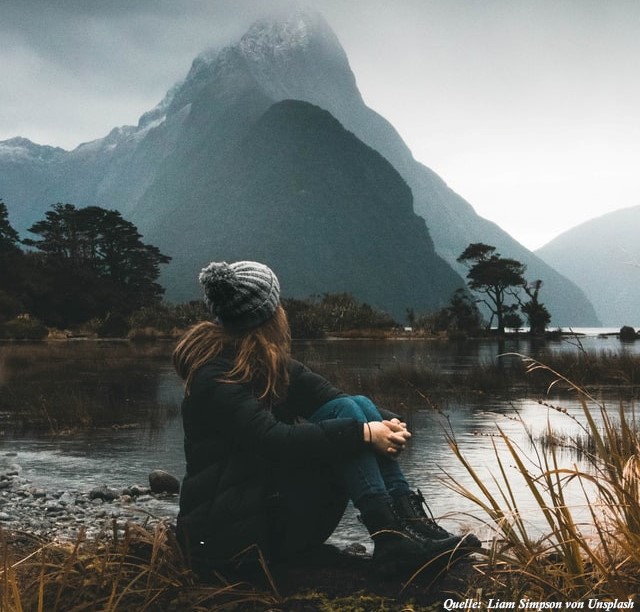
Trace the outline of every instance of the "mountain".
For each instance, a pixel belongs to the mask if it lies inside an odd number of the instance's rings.
[[[240,138],[232,138],[230,122],[223,122],[228,144],[220,160],[219,138],[204,138],[197,150],[189,148],[184,158],[172,159],[167,165],[184,173],[180,183],[170,173],[157,180],[142,200],[134,216],[144,218],[155,210],[153,226],[147,228],[146,238],[177,259],[168,269],[165,280],[180,301],[191,297],[195,279],[192,271],[212,259],[255,259],[266,262],[278,272],[285,296],[306,297],[317,292],[351,292],[362,300],[403,319],[409,306],[425,312],[443,307],[455,289],[464,283],[432,250],[424,221],[413,212],[411,190],[389,162],[346,130],[328,112],[306,102],[288,100],[270,105],[256,120],[244,128]],[[158,203],[168,199],[180,202],[180,207],[158,211]]]
[[[17,137],[0,142],[0,196],[8,207],[12,224],[21,234],[34,222],[42,217],[43,211],[48,205],[42,203],[47,198],[50,187],[55,180],[55,166],[69,154],[61,148],[38,145],[24,138]]]
[[[480,217],[432,171],[417,162],[390,123],[364,104],[344,50],[325,20],[314,12],[298,11],[285,20],[262,20],[253,25],[237,43],[199,55],[183,83],[178,83],[158,106],[142,116],[138,125],[114,129],[107,137],[81,146],[52,160],[46,168],[51,180],[37,193],[13,200],[17,188],[5,182],[3,162],[0,158],[0,192],[8,206],[13,225],[22,232],[55,201],[67,201],[80,205],[95,204],[116,208],[137,225],[147,241],[163,240],[164,232],[187,242],[169,244],[174,260],[167,271],[168,298],[196,294],[196,288],[177,287],[180,276],[176,271],[187,248],[194,259],[207,257],[215,242],[213,235],[197,246],[187,237],[177,235],[168,219],[179,217],[197,200],[209,203],[212,218],[225,197],[231,210],[236,206],[235,197],[245,196],[227,186],[219,173],[237,153],[243,139],[252,138],[251,129],[273,104],[286,100],[300,100],[328,111],[346,130],[387,159],[401,175],[413,194],[413,210],[425,220],[429,231],[424,234],[427,250],[433,250],[463,277],[466,272],[455,260],[470,242],[483,242],[494,245],[503,256],[516,258],[527,265],[527,278],[544,280],[541,298],[552,314],[554,325],[598,325],[596,313],[580,289],[507,235],[496,225]],[[384,250],[386,245],[372,234],[370,240]],[[388,209],[388,219],[395,219],[395,209]],[[328,290],[317,283],[315,293]],[[440,295],[446,302],[451,295]],[[433,286],[433,294],[442,288]]]
[[[537,251],[537,255],[582,288],[594,307],[599,318],[605,326],[618,327],[625,325],[640,327],[640,244],[637,239],[640,226],[640,205],[616,211],[586,222],[560,235]]]

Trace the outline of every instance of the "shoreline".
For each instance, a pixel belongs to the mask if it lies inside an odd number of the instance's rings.
[[[21,532],[39,538],[60,542],[75,541],[81,532],[86,539],[96,539],[107,533],[123,532],[127,522],[151,528],[161,523],[174,523],[178,510],[178,493],[154,492],[151,487],[134,484],[125,488],[115,488],[105,485],[87,490],[70,489],[62,490],[47,490],[22,477],[20,465],[11,464],[0,473],[0,530],[10,532]]]

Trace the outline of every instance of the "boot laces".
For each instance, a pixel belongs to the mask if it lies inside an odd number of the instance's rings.
[[[452,535],[438,524],[420,489],[416,489],[418,490],[410,496],[410,503],[416,515],[420,517],[420,520],[430,526],[439,537],[449,537]]]
[[[420,489],[417,489],[417,492],[410,496],[410,502],[417,515],[426,520],[431,524],[437,526],[434,516],[423,495]]]

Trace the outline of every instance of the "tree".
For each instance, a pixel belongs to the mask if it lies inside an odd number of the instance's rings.
[[[539,279],[527,285],[526,281],[523,285],[523,289],[530,299],[521,305],[521,309],[527,318],[529,325],[531,335],[543,335],[547,327],[551,320],[551,316],[548,310],[543,304],[539,302],[539,292],[544,282]]]
[[[480,243],[471,243],[458,258],[457,261],[468,266],[467,280],[470,289],[484,296],[479,301],[485,304],[491,313],[490,327],[495,316],[497,324],[498,333],[504,333],[505,323],[505,315],[513,309],[505,302],[509,296],[515,297],[518,289],[526,284],[524,277],[526,266],[517,260],[503,257],[496,251],[496,247]]]
[[[4,202],[0,198],[0,322],[13,318],[25,310],[23,298],[25,280],[25,257],[19,245],[20,241],[18,232],[10,225],[7,208]]]
[[[45,215],[45,219],[34,224],[29,231],[40,239],[25,239],[24,243],[35,248],[40,256],[40,266],[47,281],[36,289],[33,307],[44,320],[52,324],[64,326],[80,323],[95,317],[118,316],[123,318],[136,309],[158,303],[164,291],[157,282],[161,264],[169,263],[170,257],[162,254],[157,247],[144,244],[135,226],[123,218],[119,212],[95,206],[78,209],[73,205],[57,203]]]
[[[523,320],[518,311],[518,306],[515,304],[511,304],[506,308],[503,319],[504,325],[517,331],[523,326]]]
[[[10,225],[8,217],[8,211],[5,203],[0,198],[0,253],[16,252],[20,250],[19,243],[20,241],[18,232]]]
[[[480,329],[482,321],[482,317],[477,306],[464,289],[460,288],[455,291],[450,301],[449,305],[437,312],[433,320],[434,331],[461,332],[465,334],[474,334]]]

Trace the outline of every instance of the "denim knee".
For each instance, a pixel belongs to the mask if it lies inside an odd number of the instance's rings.
[[[377,407],[368,397],[361,395],[357,395],[355,396],[351,396],[351,399],[355,402],[365,415],[367,421],[382,421],[383,419]]]
[[[352,418],[360,422],[366,422],[369,420],[366,413],[352,396],[342,396],[328,402],[323,405],[314,412],[310,417],[310,421],[315,422],[327,419],[336,418]]]

